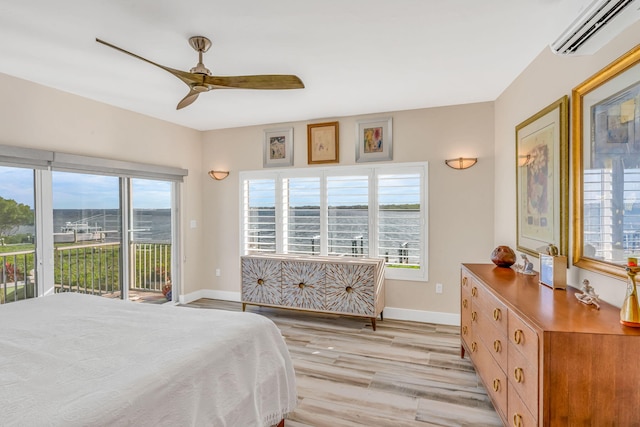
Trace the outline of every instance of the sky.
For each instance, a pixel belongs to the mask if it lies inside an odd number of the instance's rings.
[[[119,178],[115,177],[54,171],[52,175],[53,185],[53,209],[119,209]],[[0,166],[0,197],[11,199],[34,208],[33,169]],[[132,179],[133,207],[137,209],[166,209],[171,208],[171,182],[137,179]]]

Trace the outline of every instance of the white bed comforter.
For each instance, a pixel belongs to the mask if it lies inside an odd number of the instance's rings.
[[[267,318],[255,314],[180,307],[138,304],[73,293],[64,293],[0,306],[0,424],[4,426],[196,426],[235,427],[268,426],[276,423],[296,407],[295,376],[287,348],[278,328]]]

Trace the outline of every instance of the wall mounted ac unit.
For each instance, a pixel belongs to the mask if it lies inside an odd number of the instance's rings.
[[[594,53],[628,26],[640,19],[640,0],[596,0],[585,7],[578,17],[562,34],[556,41],[551,44],[551,48],[554,53],[564,55],[585,55]]]

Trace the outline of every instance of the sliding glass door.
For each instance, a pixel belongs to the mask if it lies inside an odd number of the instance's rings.
[[[129,232],[130,272],[130,288],[129,299],[150,302],[164,302],[172,300],[172,270],[171,266],[173,217],[172,212],[172,183],[167,181],[139,179],[130,179],[130,228]]]
[[[80,173],[53,171],[52,176],[53,212],[53,227],[55,292],[66,291],[87,293],[122,299],[122,288],[121,265],[122,219],[120,181],[119,177]]]
[[[28,168],[0,166],[0,304],[36,297],[36,242],[34,184],[34,170]]]

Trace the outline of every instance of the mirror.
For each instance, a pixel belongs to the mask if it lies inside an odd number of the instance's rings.
[[[629,256],[640,254],[640,44],[575,88],[572,94],[573,111],[572,130],[573,137],[574,229],[574,264],[578,267],[620,278],[626,278],[624,267]]]

